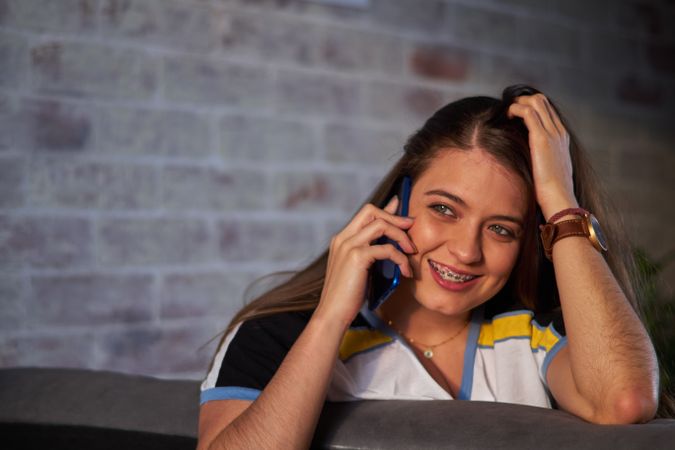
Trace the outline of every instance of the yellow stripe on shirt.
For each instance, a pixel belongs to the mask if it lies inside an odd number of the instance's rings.
[[[481,327],[478,341],[478,345],[492,347],[495,342],[509,338],[518,337],[530,337],[532,332],[532,315],[528,313],[514,314],[495,318],[489,323],[484,323]]]
[[[392,342],[393,338],[377,330],[365,329],[349,329],[345,334],[339,349],[339,358],[343,361],[356,354],[382,344]]]
[[[540,329],[533,325],[532,331],[533,331],[531,342],[532,349],[543,348],[547,352],[551,350],[551,348],[561,339],[555,335],[550,326],[544,329]]]
[[[512,314],[494,318],[492,322],[482,324],[478,340],[478,345],[484,347],[494,347],[495,342],[501,341],[511,338],[529,338],[531,347],[534,350],[540,348],[549,351],[559,340],[550,327],[548,327],[542,330],[532,324],[533,318],[531,313],[527,312],[517,314]]]

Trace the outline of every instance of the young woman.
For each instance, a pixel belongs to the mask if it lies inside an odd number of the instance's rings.
[[[629,247],[615,216],[609,215],[590,166],[560,115],[546,96],[527,86],[507,87],[501,100],[477,96],[453,102],[437,112],[408,141],[401,159],[379,185],[370,199],[332,240],[327,251],[314,262],[243,309],[231,322],[203,386],[198,448],[305,448],[309,446],[324,401],[364,399],[455,399],[499,401],[560,408],[596,423],[631,423],[651,420],[657,408],[658,368],[654,348],[638,316]],[[371,264],[387,258],[397,264],[404,278],[389,299],[373,312],[363,306]],[[406,175],[413,179],[408,218],[395,215],[399,181]],[[399,246],[375,243],[383,235],[397,242]],[[590,210],[606,230],[604,238]]]

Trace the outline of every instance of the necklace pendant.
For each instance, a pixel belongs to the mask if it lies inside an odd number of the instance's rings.
[[[423,352],[424,356],[428,359],[430,359],[432,358],[434,354],[432,349],[427,349]]]

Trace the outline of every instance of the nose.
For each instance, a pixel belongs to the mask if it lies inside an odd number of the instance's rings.
[[[471,226],[467,223],[462,226],[453,227],[452,234],[447,240],[447,246],[450,253],[460,262],[467,265],[474,264],[482,260],[482,251],[480,227]]]

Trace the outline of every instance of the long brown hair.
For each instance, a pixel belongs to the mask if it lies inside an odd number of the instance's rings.
[[[508,108],[517,96],[537,94],[539,90],[523,85],[515,85],[504,89],[501,99],[480,96],[465,98],[446,105],[431,116],[422,127],[410,136],[404,146],[403,156],[384,177],[365,202],[383,207],[396,191],[398,181],[405,173],[415,181],[441,149],[450,148],[469,151],[475,148],[483,149],[509,170],[519,176],[525,182],[528,207],[521,251],[509,281],[490,302],[511,302],[515,300],[536,311],[549,311],[559,306],[558,292],[552,265],[545,257],[538,235],[538,225],[546,222],[536,202],[527,129],[522,120],[506,117]],[[573,169],[574,192],[580,205],[595,214],[605,230],[610,250],[604,257],[633,308],[640,315],[639,300],[641,289],[630,245],[620,215],[616,213],[578,140],[564,117],[549,98],[570,136],[570,152]],[[328,253],[327,249],[303,269],[296,272],[280,272],[273,275],[287,278],[282,283],[257,297],[238,312],[230,322],[220,342],[241,322],[282,312],[313,310],[318,304],[324,284]]]

